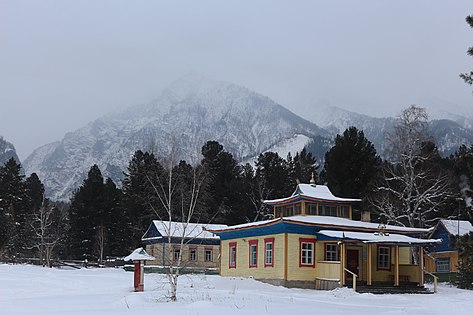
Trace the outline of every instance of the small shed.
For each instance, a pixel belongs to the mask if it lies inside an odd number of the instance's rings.
[[[186,270],[198,272],[209,272],[218,270],[219,265],[220,247],[220,240],[219,236],[207,230],[228,228],[228,225],[193,223],[186,223],[170,221],[153,220],[142,238],[144,244],[148,253],[157,259],[149,262],[145,265],[151,265],[156,268],[165,268],[178,259],[181,254],[181,264]]]

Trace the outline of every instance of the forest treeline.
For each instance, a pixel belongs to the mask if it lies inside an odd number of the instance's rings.
[[[361,130],[351,126],[342,134],[336,136],[333,147],[326,153],[323,168],[319,167],[313,155],[305,149],[293,156],[282,157],[273,151],[260,154],[254,165],[242,165],[217,141],[209,141],[201,148],[202,158],[198,164],[172,160],[172,156],[158,157],[151,152],[135,151],[119,186],[109,178],[104,178],[98,166],[92,165],[86,178],[68,202],[53,202],[44,197],[44,185],[35,173],[27,177],[22,175],[21,166],[13,158],[0,168],[0,258],[4,261],[16,261],[36,257],[48,264],[53,257],[103,262],[106,257],[126,255],[141,244],[141,238],[153,219],[168,219],[165,204],[173,206],[172,220],[181,220],[190,202],[195,204],[192,222],[221,223],[230,225],[272,218],[272,210],[261,201],[290,195],[299,181],[308,183],[314,173],[318,184],[327,184],[335,195],[364,200],[355,206],[355,218],[364,210],[370,210],[372,221],[415,227],[430,227],[435,225],[439,218],[453,218],[470,219],[471,191],[469,187],[473,173],[473,146],[463,146],[453,155],[442,158],[427,132],[427,117],[424,109],[412,106],[401,114],[392,134],[388,135],[389,160],[383,160]],[[173,200],[162,200],[166,196]]]

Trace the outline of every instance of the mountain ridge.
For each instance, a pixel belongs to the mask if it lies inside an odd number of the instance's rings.
[[[192,77],[178,80],[162,91],[161,96],[148,104],[132,106],[122,111],[103,116],[72,132],[67,133],[61,141],[48,144],[35,150],[23,163],[27,173],[36,172],[45,185],[47,196],[57,199],[67,199],[75,187],[79,185],[92,164],[97,164],[106,176],[110,177],[119,184],[122,174],[134,152],[139,149],[155,152],[159,157],[165,157],[173,146],[179,148],[177,159],[185,159],[191,163],[199,162],[201,146],[208,140],[217,140],[239,160],[256,156],[262,152],[297,135],[311,136],[315,135],[330,136],[328,132],[312,123],[296,115],[267,97],[243,87],[224,82]]]

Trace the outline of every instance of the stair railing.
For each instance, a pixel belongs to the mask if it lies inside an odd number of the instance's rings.
[[[345,271],[349,273],[353,276],[353,282],[352,287],[353,285],[353,290],[356,291],[356,282],[358,275],[357,275],[351,271],[345,268],[344,269]]]
[[[439,278],[435,275],[434,274],[429,272],[424,269],[424,273],[429,275],[433,277],[434,281],[434,293],[437,293],[437,288],[438,280]]]

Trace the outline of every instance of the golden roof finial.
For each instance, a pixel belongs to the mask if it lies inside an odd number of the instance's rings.
[[[316,183],[315,179],[314,172],[312,172],[312,177],[310,181],[311,186],[312,185],[315,185]]]

